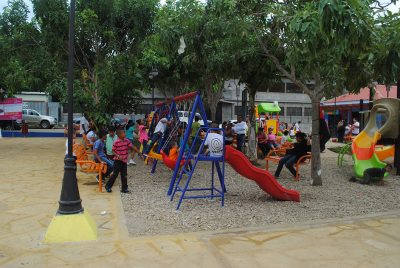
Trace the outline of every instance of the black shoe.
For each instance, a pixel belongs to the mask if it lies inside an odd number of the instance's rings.
[[[127,190],[121,190],[121,193],[130,193],[130,191],[126,189]]]
[[[112,191],[112,189],[106,186],[105,188],[108,193],[111,193]]]
[[[356,182],[357,181],[356,177],[352,176],[349,180],[351,182]]]

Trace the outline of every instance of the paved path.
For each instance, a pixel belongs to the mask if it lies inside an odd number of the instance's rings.
[[[210,233],[204,232],[163,236],[130,238],[126,228],[119,193],[116,191],[111,194],[97,192],[93,175],[78,173],[79,185],[84,208],[90,212],[98,225],[99,237],[97,241],[59,244],[44,244],[43,240],[47,227],[57,209],[63,171],[63,157],[65,139],[28,139],[0,139],[0,267],[177,267],[352,267],[397,267],[400,260],[400,210],[368,218],[315,223],[298,226],[279,226],[241,229]]]

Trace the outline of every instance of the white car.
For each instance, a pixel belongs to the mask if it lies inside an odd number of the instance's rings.
[[[40,128],[46,129],[54,127],[57,123],[57,119],[54,119],[56,118],[50,116],[42,115],[38,112],[36,110],[30,109],[23,109],[22,112],[23,116],[22,114],[23,119],[29,126],[34,127],[42,127]]]
[[[183,122],[187,124],[189,119],[189,116],[190,112],[186,111],[178,111],[179,121]],[[198,113],[196,113],[195,116],[198,116],[200,118],[199,122],[201,126],[204,126],[204,121],[202,119],[201,115]],[[211,120],[207,120],[208,124],[211,124],[212,122]],[[194,123],[194,120],[193,121]]]

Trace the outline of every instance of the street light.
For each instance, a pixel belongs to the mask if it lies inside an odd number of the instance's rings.
[[[154,79],[158,74],[158,70],[155,68],[153,68],[150,72],[149,74],[150,86],[152,90],[152,104],[154,110],[154,89],[155,87],[153,78]]]
[[[68,153],[64,161],[64,173],[60,198],[59,203],[59,207],[48,228],[44,239],[48,243],[74,242],[97,239],[97,227],[95,222],[88,212],[83,209],[81,202],[76,175],[76,165],[72,150],[73,132],[73,85],[74,61],[75,13],[75,0],[71,0],[70,5],[69,37],[68,46],[68,78],[67,82],[68,94]]]
[[[83,212],[83,206],[82,208],[76,176],[76,165],[75,160],[73,157],[72,149],[73,135],[73,92],[74,68],[73,64],[74,60],[74,47],[75,25],[75,0],[71,0],[70,9],[69,36],[69,41],[68,45],[69,49],[68,62],[68,79],[67,83],[68,91],[68,154],[64,162],[65,163],[64,170],[64,174],[59,206],[57,213],[62,215],[69,214],[75,214]]]

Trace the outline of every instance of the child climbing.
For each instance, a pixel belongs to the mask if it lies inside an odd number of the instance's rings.
[[[383,183],[383,179],[386,172],[388,172],[389,173],[392,169],[392,165],[388,164],[383,168],[369,168],[365,170],[362,178],[358,180],[355,176],[351,177],[349,181],[354,182],[358,182],[361,184],[379,183]]]

